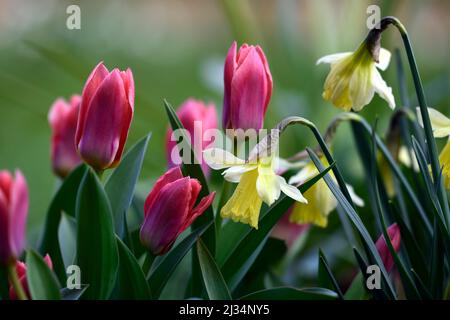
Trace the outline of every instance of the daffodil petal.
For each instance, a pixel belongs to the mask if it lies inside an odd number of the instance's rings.
[[[318,59],[316,63],[316,65],[323,63],[333,63],[342,59],[352,54],[354,52],[345,52],[343,53],[338,53],[327,55]]]
[[[224,168],[228,168],[233,166],[245,164],[245,161],[236,157],[231,153],[222,149],[218,148],[211,148],[203,151],[203,157],[206,162],[211,168],[215,170],[219,170]]]
[[[379,71],[374,68],[372,74],[372,84],[375,90],[375,92],[377,92],[380,97],[387,101],[390,108],[393,109],[395,108],[395,100],[392,92],[392,88],[387,86],[386,82],[383,80]]]
[[[351,198],[354,204],[360,207],[363,207],[365,204],[363,199],[358,196],[355,192],[353,187],[351,185],[347,184],[346,185],[348,190]]]
[[[379,57],[379,61],[380,62],[376,63],[376,67],[383,71],[386,70],[390,62],[391,56],[391,52],[383,48],[380,48]]]
[[[429,115],[433,131],[434,138],[435,137],[445,137],[450,135],[450,119],[443,114],[437,110],[433,108],[427,108]],[[419,107],[416,108],[417,112],[417,116],[419,124],[423,127],[423,121]]]
[[[302,169],[296,174],[290,177],[289,182],[290,185],[295,185],[303,183],[313,177],[318,173],[317,169],[314,168],[316,167],[309,164]]]
[[[230,182],[236,183],[240,181],[242,175],[246,172],[256,169],[258,167],[255,165],[240,165],[238,166],[234,166],[229,168],[223,172],[224,179]]]
[[[269,170],[259,167],[258,170],[259,170],[258,177],[256,181],[256,187],[258,194],[264,203],[265,202],[269,206],[273,204],[279,197],[281,192],[279,181],[277,178],[278,177],[273,171],[269,173]]]
[[[352,101],[352,110],[359,111],[371,101],[374,95],[374,88],[372,84],[372,75],[373,71],[377,72],[374,68],[369,65],[367,66],[361,66],[353,72],[353,74],[349,83],[350,96]]]
[[[304,203],[308,203],[307,199],[305,198],[297,188],[287,183],[283,177],[279,176],[278,177],[279,183],[281,191],[289,197],[299,202]]]

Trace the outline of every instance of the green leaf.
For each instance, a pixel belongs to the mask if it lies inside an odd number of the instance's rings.
[[[362,256],[360,252],[355,248],[353,248],[353,251],[357,262],[360,269],[360,273],[363,278],[362,282],[363,281],[362,285],[363,287],[369,295],[373,296],[375,299],[380,300],[387,300],[388,298],[382,289],[375,289],[369,290],[367,287],[367,281],[370,274],[367,273],[367,270],[368,264]]]
[[[27,273],[27,277],[28,285],[31,296],[33,300],[61,300],[60,286],[58,280],[56,276],[50,269],[47,265],[42,257],[36,252],[32,250],[28,250],[26,254]]]
[[[124,243],[117,236],[117,242],[119,254],[119,267],[117,275],[116,285],[113,295],[114,299],[143,300],[151,299],[150,290],[144,274],[138,262],[132,253]]]
[[[174,271],[177,266],[192,247],[196,243],[197,239],[212,225],[206,225],[202,227],[195,230],[175,247],[165,255],[153,263],[155,265],[152,269],[148,281],[152,294],[153,298],[157,299],[160,295],[165,285]]]
[[[358,272],[354,279],[353,280],[350,286],[347,290],[344,296],[345,300],[367,300],[368,295],[367,294],[367,289],[364,288],[365,284],[364,279],[361,272]]]
[[[76,250],[76,222],[75,218],[64,213],[62,213],[60,224],[58,232],[58,236],[62,253],[63,259],[65,265],[72,265],[75,260]]]
[[[75,217],[76,198],[79,187],[87,168],[83,163],[72,172],[63,182],[53,199],[48,210],[41,242],[40,241],[39,251],[41,255],[50,254],[52,261],[54,270],[57,275],[60,282],[65,284],[66,278],[66,272],[63,259],[61,252],[58,233],[61,217],[63,211],[70,216]]]
[[[107,299],[113,289],[118,267],[118,251],[114,233],[113,223],[110,205],[106,194],[98,178],[92,170],[88,170],[85,175],[80,186],[77,197],[76,213],[77,219],[77,263],[81,270],[83,283],[90,285],[83,297],[90,299]]]
[[[246,274],[261,251],[270,234],[272,229],[278,221],[287,211],[292,204],[294,200],[288,197],[283,194],[266,212],[262,214],[258,229],[250,229],[247,233],[242,236],[241,240],[232,253],[220,267],[223,275],[230,289],[234,290],[240,281]],[[334,163],[326,169],[320,170],[317,175],[299,187],[302,194],[327,173],[334,165]]]
[[[123,224],[124,222],[124,218],[131,204],[133,197],[136,183],[137,183],[151,134],[148,134],[134,145],[126,154],[121,161],[118,167],[113,171],[105,185],[105,190],[108,196],[111,206],[115,229],[116,233],[120,236],[121,239],[124,239],[125,233]]]
[[[324,254],[320,248],[319,250],[319,263],[318,272],[319,284],[322,288],[323,287],[330,289],[333,288],[338,295],[340,299],[343,299],[344,297],[342,292],[337,281],[332,273],[332,272],[328,264],[328,262]]]
[[[62,300],[79,300],[83,294],[86,290],[88,286],[89,285],[82,285],[80,289],[74,289],[62,288],[61,290]]]
[[[240,300],[334,300],[338,298],[338,295],[334,292],[328,289],[322,288],[308,288],[300,289],[289,287],[281,287],[275,288],[267,289],[255,292],[240,298]]]
[[[228,288],[214,258],[213,258],[201,239],[197,243],[197,252],[203,277],[204,284],[210,300],[230,300],[232,299]]]

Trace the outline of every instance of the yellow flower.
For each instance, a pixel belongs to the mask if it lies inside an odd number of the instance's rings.
[[[384,71],[389,64],[391,53],[385,49],[380,48],[379,57],[379,63],[375,62],[365,42],[363,42],[355,52],[338,53],[325,56],[318,60],[316,64],[327,63],[331,64],[331,69],[325,81],[323,95],[324,99],[331,102],[337,107],[346,111],[354,110],[359,111],[372,100],[375,92],[382,98],[387,101],[391,109],[395,109],[395,101],[391,89],[382,78],[377,68]]]
[[[326,227],[328,223],[328,216],[337,207],[337,201],[333,194],[329,189],[327,185],[323,179],[321,179],[305,192],[304,196],[308,202],[306,204],[300,203],[295,203],[288,221],[293,222],[291,223],[304,224],[311,223],[321,227]],[[289,183],[292,184],[297,184],[304,183],[319,173],[313,162],[310,162],[295,175],[290,178]],[[347,187],[354,203],[359,206],[363,206],[364,204],[363,200],[357,196],[351,186],[347,185]],[[324,165],[328,165],[327,160],[321,156],[321,160]],[[334,174],[330,173],[330,176],[335,180]]]
[[[437,110],[432,108],[427,108],[429,114],[433,132],[434,137],[438,138],[450,136],[450,119],[443,114]],[[446,144],[442,150],[439,156],[439,161],[442,167],[442,173],[444,180],[444,184],[447,189],[450,189],[450,140],[448,140]],[[419,123],[423,126],[423,122],[420,111],[420,107],[417,107],[417,115]]]
[[[300,192],[297,188],[287,183],[285,179],[276,173],[278,166],[279,159],[273,153],[272,155],[248,162],[238,158],[226,151],[218,148],[212,148],[204,151],[204,159],[210,167],[216,170],[227,168],[223,173],[224,178],[229,182],[239,183],[231,197],[221,210],[220,214],[224,218],[230,218],[235,221],[248,224],[257,229],[262,201],[270,206],[277,200],[282,192],[293,199],[300,202],[307,202]]]

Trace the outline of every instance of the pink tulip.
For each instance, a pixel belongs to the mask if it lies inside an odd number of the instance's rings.
[[[14,179],[8,171],[0,171],[0,264],[6,265],[21,255],[24,248],[25,240],[25,231],[29,200],[28,199],[28,190],[26,182],[21,172],[17,170]]]
[[[80,95],[73,95],[70,100],[70,104],[61,98],[57,99],[53,104],[48,115],[48,120],[52,130],[52,135],[51,154],[53,171],[62,178],[65,178],[77,165],[81,163],[81,159],[77,152],[75,145],[75,136],[77,125],[79,108],[81,100]]]
[[[199,130],[201,135],[203,135],[207,129],[217,129],[217,114],[214,104],[210,104],[206,105],[204,102],[190,98],[183,103],[176,113],[184,127],[189,133],[191,137],[191,144],[195,151],[196,145],[194,139],[202,139],[200,144],[201,146],[201,150],[197,150],[197,156],[202,156],[202,151],[210,145],[212,141],[204,141],[202,136],[197,136]],[[171,140],[172,131],[169,127],[166,137],[166,150],[168,165],[171,168],[181,163],[181,159],[178,152],[173,152],[173,148],[176,146],[177,142]],[[209,166],[203,161],[201,162],[203,171],[206,175],[209,174]],[[200,126],[195,131],[195,122],[200,122]]]
[[[376,242],[376,247],[379,253],[385,267],[388,272],[391,270],[394,265],[393,257],[391,255],[384,237],[382,234]],[[387,230],[388,234],[394,249],[397,253],[400,249],[401,239],[400,230],[397,224],[393,223]]]
[[[155,255],[161,255],[169,251],[178,236],[200,215],[210,206],[215,196],[214,192],[205,197],[194,207],[200,191],[202,187],[198,180],[187,177],[183,177],[180,167],[174,167],[158,179],[148,196],[145,202],[144,209],[145,218],[140,231],[140,238],[142,243]]]
[[[288,247],[292,247],[292,246],[298,238],[310,228],[310,224],[299,224],[290,222],[289,219],[293,206],[291,206],[287,213],[278,221],[271,233],[272,237],[285,241]]]
[[[121,71],[117,68],[110,72],[101,61],[96,67],[90,75],[83,90],[75,141],[78,152],[84,160],[96,170],[102,170],[117,166],[121,159],[134,111],[134,82],[131,70]]]
[[[30,294],[28,285],[26,271],[27,273],[27,268],[26,264],[20,261],[16,261],[16,272],[19,280],[29,300],[30,298],[31,300],[31,296]],[[9,290],[10,300],[17,300],[17,295],[14,289],[11,284]],[[50,269],[54,269],[53,268],[52,260],[48,254],[44,257],[44,260],[47,265]]]
[[[262,49],[258,46],[250,46],[243,44],[236,55],[237,44],[234,41],[229,50],[225,61],[224,72],[224,92],[223,115],[223,127],[226,129],[253,129],[258,130],[263,127],[264,118],[271,96],[273,83],[267,60]]]

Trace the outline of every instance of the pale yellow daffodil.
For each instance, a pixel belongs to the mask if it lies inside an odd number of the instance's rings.
[[[304,193],[304,197],[307,199],[308,203],[295,203],[290,215],[289,220],[290,222],[300,224],[314,224],[321,227],[326,227],[328,223],[328,216],[337,206],[337,201],[324,180],[320,179]],[[304,183],[315,176],[319,173],[313,162],[309,162],[305,167],[301,169],[298,173],[290,178],[289,183],[292,184],[299,184]],[[356,195],[352,187],[347,184],[347,187],[354,203],[359,206],[364,206],[364,201]],[[328,165],[324,157],[320,157],[323,164]],[[331,177],[335,180],[333,173],[329,173]]]
[[[331,102],[337,107],[346,111],[354,110],[359,111],[372,100],[375,92],[382,98],[387,101],[391,109],[395,109],[395,101],[391,89],[382,78],[379,69],[384,71],[389,64],[391,55],[387,49],[380,48],[379,55],[379,62],[375,61],[366,43],[364,41],[355,52],[349,52],[333,54],[322,57],[316,63],[330,63],[331,69],[325,81],[323,95],[324,99]]]
[[[277,174],[278,170],[279,158],[274,154],[248,162],[236,157],[229,152],[218,148],[212,148],[204,151],[203,155],[206,162],[212,169],[218,170],[226,168],[223,175],[226,180],[238,184],[233,194],[226,204],[222,208],[220,213],[223,218],[230,218],[235,221],[248,224],[257,229],[258,225],[260,210],[263,202],[270,206],[280,197],[281,191],[296,201],[306,203],[307,201],[297,188],[287,183],[283,177]]]

